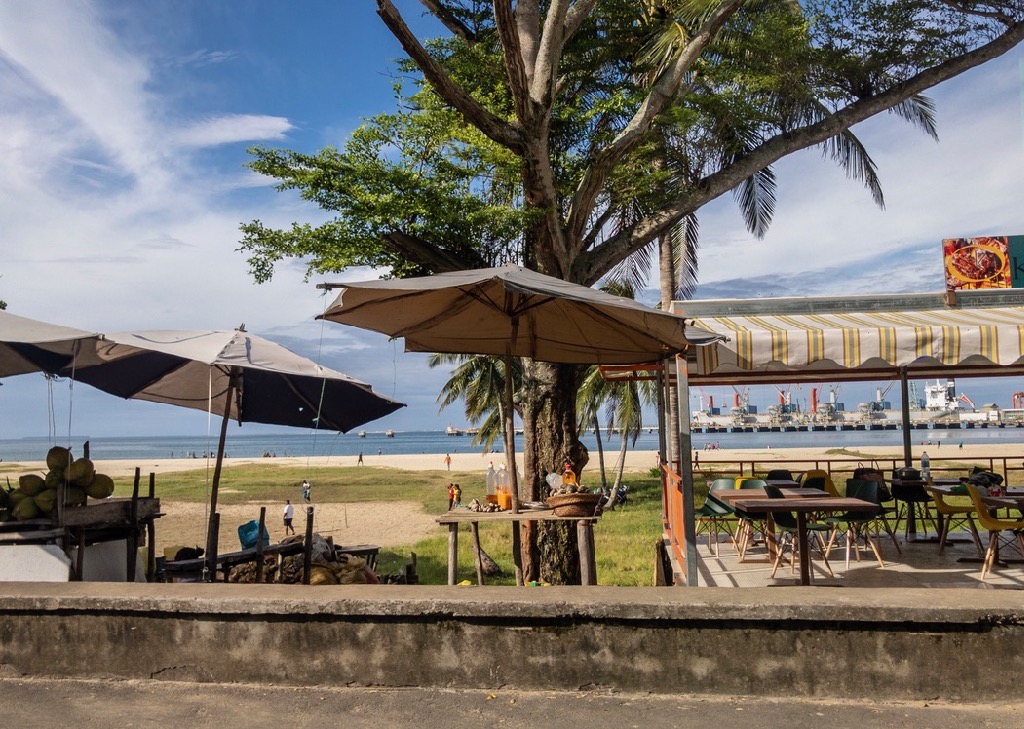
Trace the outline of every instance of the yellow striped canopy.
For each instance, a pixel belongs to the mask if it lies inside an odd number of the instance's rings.
[[[945,295],[926,294],[855,297],[757,299],[674,302],[674,312],[694,321],[697,326],[727,337],[728,341],[697,349],[688,367],[691,383],[789,382],[821,380],[860,380],[892,377],[905,365],[910,376],[927,377],[984,375],[995,376],[1024,373],[1024,293],[1003,290],[959,292],[954,306],[947,305]]]

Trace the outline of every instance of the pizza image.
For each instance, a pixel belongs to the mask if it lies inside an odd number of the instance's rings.
[[[977,237],[973,238],[949,239],[943,242],[947,287],[961,289],[990,288],[1005,288],[1011,286],[1011,280],[1007,239],[1003,237]]]

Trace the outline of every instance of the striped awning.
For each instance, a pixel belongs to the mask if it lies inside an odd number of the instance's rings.
[[[910,375],[922,377],[985,375],[991,376],[1024,373],[1024,296],[999,292],[998,302],[1016,305],[986,306],[995,299],[986,292],[971,292],[972,296],[960,295],[958,305],[949,307],[941,295],[903,295],[888,297],[799,298],[676,302],[675,312],[693,320],[697,326],[727,337],[728,341],[695,350],[688,367],[691,383],[773,381],[856,380],[891,376],[906,366]]]

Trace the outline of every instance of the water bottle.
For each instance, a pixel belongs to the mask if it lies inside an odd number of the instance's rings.
[[[928,480],[931,478],[930,469],[930,457],[926,451],[922,452],[921,459],[921,474],[923,479]]]
[[[485,474],[486,494],[486,499],[487,503],[498,504],[497,493],[497,474],[491,461]]]

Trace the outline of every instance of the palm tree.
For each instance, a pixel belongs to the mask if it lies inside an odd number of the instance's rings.
[[[432,354],[428,359],[428,366],[456,365],[438,397],[441,409],[460,400],[464,401],[466,421],[479,428],[471,443],[482,446],[485,451],[491,450],[496,440],[500,440],[503,434],[504,414],[505,363],[503,358],[480,355],[448,354]],[[513,389],[518,391],[522,378],[521,361],[517,358],[512,358]]]
[[[609,383],[602,377],[599,368],[595,366],[589,369],[584,377],[577,394],[577,406],[578,428],[580,433],[584,432],[587,426],[592,424],[595,434],[598,453],[598,460],[602,490],[607,490],[607,482],[600,419],[600,409],[606,398]]]

